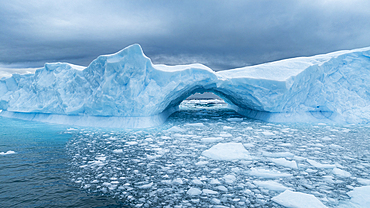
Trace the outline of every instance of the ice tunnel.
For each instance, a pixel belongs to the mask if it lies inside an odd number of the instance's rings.
[[[167,117],[177,110],[180,103],[194,93],[211,92],[221,97],[237,112],[250,118],[273,122],[324,122],[347,123],[370,123],[370,76],[363,76],[370,74],[370,48],[342,51],[308,57],[301,57],[252,66],[216,72],[201,64],[180,65],[176,66],[155,65],[146,57],[138,44],[134,44],[114,54],[98,56],[87,68],[65,63],[55,63],[47,64],[33,74],[25,75],[14,74],[11,78],[0,78],[0,116],[56,123],[86,126],[129,128],[143,128],[159,125],[165,121]]]

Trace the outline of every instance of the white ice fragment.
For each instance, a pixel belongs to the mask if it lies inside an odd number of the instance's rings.
[[[225,192],[229,191],[228,190],[225,186],[218,186],[214,188],[217,188],[215,189]]]
[[[235,173],[239,173],[241,171],[240,168],[236,167],[232,168],[231,167],[231,171]]]
[[[6,152],[0,152],[0,155],[5,155],[14,154],[17,152],[10,150]]]
[[[229,184],[233,184],[236,180],[236,177],[233,175],[225,175],[223,178],[225,182],[225,183]]]
[[[193,188],[190,188],[187,192],[188,195],[193,196],[199,195],[203,193],[202,192],[200,189],[192,187]]]
[[[218,142],[222,141],[224,139],[221,137],[204,137],[206,138],[202,138],[201,140],[203,143],[207,143]]]
[[[339,177],[351,177],[351,174],[348,172],[344,170],[338,168],[334,168],[332,172]]]
[[[185,131],[185,130],[177,126],[174,126],[168,129],[167,130],[167,131],[172,132],[181,132]]]
[[[112,151],[114,152],[112,153],[117,153],[118,154],[123,153],[123,149],[116,149]]]
[[[209,183],[213,185],[217,185],[221,184],[219,180],[217,179],[211,179],[211,181]]]
[[[205,165],[209,163],[208,161],[200,161],[198,162],[194,165],[200,166]]]
[[[228,118],[227,121],[234,122],[239,122],[243,121],[243,118]]]
[[[174,179],[172,183],[176,185],[182,185],[183,184],[183,180],[181,178],[178,178]]]
[[[248,171],[249,176],[250,175],[262,178],[275,178],[290,177],[293,175],[291,174],[286,173],[282,173],[279,171],[270,170],[259,168],[251,168],[251,169],[252,170]]]
[[[153,140],[152,138],[146,138],[145,141],[150,142],[154,141]],[[163,138],[163,137],[162,136],[162,138]]]
[[[212,204],[219,204],[222,202],[220,200],[216,198],[212,198],[211,201]]]
[[[341,149],[344,148],[340,146],[335,144],[328,145],[332,148],[337,149]]]
[[[254,184],[258,186],[269,190],[276,191],[284,191],[288,189],[289,189],[289,188],[277,182],[273,181],[253,181]]]
[[[355,188],[351,191],[346,194],[352,198],[348,201],[344,202],[337,207],[342,208],[369,208],[370,206],[370,186],[364,186],[362,187],[357,187]]]
[[[370,185],[370,179],[357,178],[357,181],[362,184],[365,185]]]
[[[232,134],[226,132],[222,132],[218,135],[221,137],[232,137]]]
[[[151,182],[151,183],[143,185],[138,187],[140,189],[149,189],[153,186],[153,182]]]
[[[290,168],[294,169],[298,169],[297,164],[295,161],[291,161],[287,160],[284,158],[271,158],[270,160],[276,164],[279,165]]]
[[[203,185],[203,182],[200,180],[195,178],[195,180],[194,178],[191,182],[196,185]]]
[[[68,128],[67,131],[75,131],[79,129],[72,128]],[[1,111],[0,110],[0,112],[1,112]]]
[[[196,127],[202,127],[205,125],[202,123],[188,123],[186,124],[185,125],[185,126]]]
[[[92,186],[89,184],[85,184],[83,188],[86,189],[90,188]]]
[[[260,133],[264,134],[266,136],[274,136],[275,134],[273,132],[269,131],[264,131]]]
[[[252,143],[244,143],[244,145],[243,143],[244,147],[248,148],[252,148],[256,146]]]
[[[237,143],[232,142],[228,143],[220,143],[203,152],[202,155],[205,156],[214,160],[246,160],[251,159],[251,157],[248,152],[241,143]]]
[[[202,191],[204,195],[213,195],[218,194],[218,192],[208,189],[203,189]]]
[[[323,164],[313,160],[309,159],[307,159],[307,162],[311,164],[313,166],[317,168],[324,169],[332,169],[336,167],[335,165],[331,164]]]
[[[277,196],[273,197],[272,200],[273,201],[283,206],[290,208],[326,208],[326,206],[319,200],[313,195],[299,192],[294,192],[289,190],[285,190],[285,191]]]
[[[225,126],[224,125],[223,130],[229,130],[234,128],[229,126]]]
[[[139,143],[135,141],[130,141],[132,142],[127,142],[128,145],[137,145]]]
[[[268,152],[262,151],[262,155],[266,157],[278,158],[282,157],[286,158],[290,158],[294,157],[294,154],[293,154],[289,152]]]
[[[326,136],[322,138],[322,140],[327,141],[331,141],[333,139],[327,136]]]

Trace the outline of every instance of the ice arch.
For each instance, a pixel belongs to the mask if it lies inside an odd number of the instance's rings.
[[[323,122],[366,123],[370,122],[370,76],[364,76],[370,73],[370,48],[364,48],[355,50],[334,52],[329,54],[289,59],[275,62],[218,72],[213,71],[204,65],[198,64],[175,66],[153,65],[150,59],[145,56],[140,46],[136,44],[124,49],[114,54],[100,56],[96,59],[86,68],[64,63],[47,64],[32,75],[19,75],[15,74],[10,78],[0,80],[0,104],[1,116],[16,117],[24,119],[92,126],[127,127],[129,128],[154,126],[164,122],[167,117],[176,110],[181,101],[196,92],[213,92],[221,97],[240,113],[248,117],[277,122]]]

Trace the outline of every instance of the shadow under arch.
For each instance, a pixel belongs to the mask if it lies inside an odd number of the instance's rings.
[[[270,112],[254,110],[249,106],[243,105],[238,101],[238,97],[229,94],[216,86],[212,85],[208,86],[197,85],[192,88],[184,92],[171,101],[166,108],[162,113],[167,117],[168,117],[174,113],[179,110],[179,107],[182,101],[186,100],[189,97],[197,93],[201,93],[200,94],[208,92],[216,95],[228,104],[227,108],[235,111],[242,116],[253,119],[265,120],[269,119],[271,114]]]

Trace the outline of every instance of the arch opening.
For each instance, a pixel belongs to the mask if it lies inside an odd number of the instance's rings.
[[[215,94],[211,92],[205,92],[203,93],[196,93],[190,96],[181,102],[179,106],[180,110],[195,110],[204,109],[227,108],[232,109],[228,107],[228,105],[222,98]]]
[[[267,120],[276,114],[270,112],[257,110],[252,107],[247,105],[244,103],[239,101],[241,98],[236,94],[219,88],[214,84],[204,86],[200,85],[193,86],[191,89],[184,90],[182,93],[177,92],[176,95],[172,95],[172,101],[168,104],[166,109],[163,111],[165,115],[169,116],[177,111],[182,110],[190,110],[188,105],[181,105],[183,102],[189,104],[193,110],[210,109],[210,105],[216,108],[212,110],[232,111],[241,116],[252,119],[263,120]],[[194,106],[194,100],[193,103],[189,103],[189,100],[196,99],[206,99],[208,98],[213,99],[214,97],[217,101],[211,101],[211,103],[205,102],[200,102]]]

